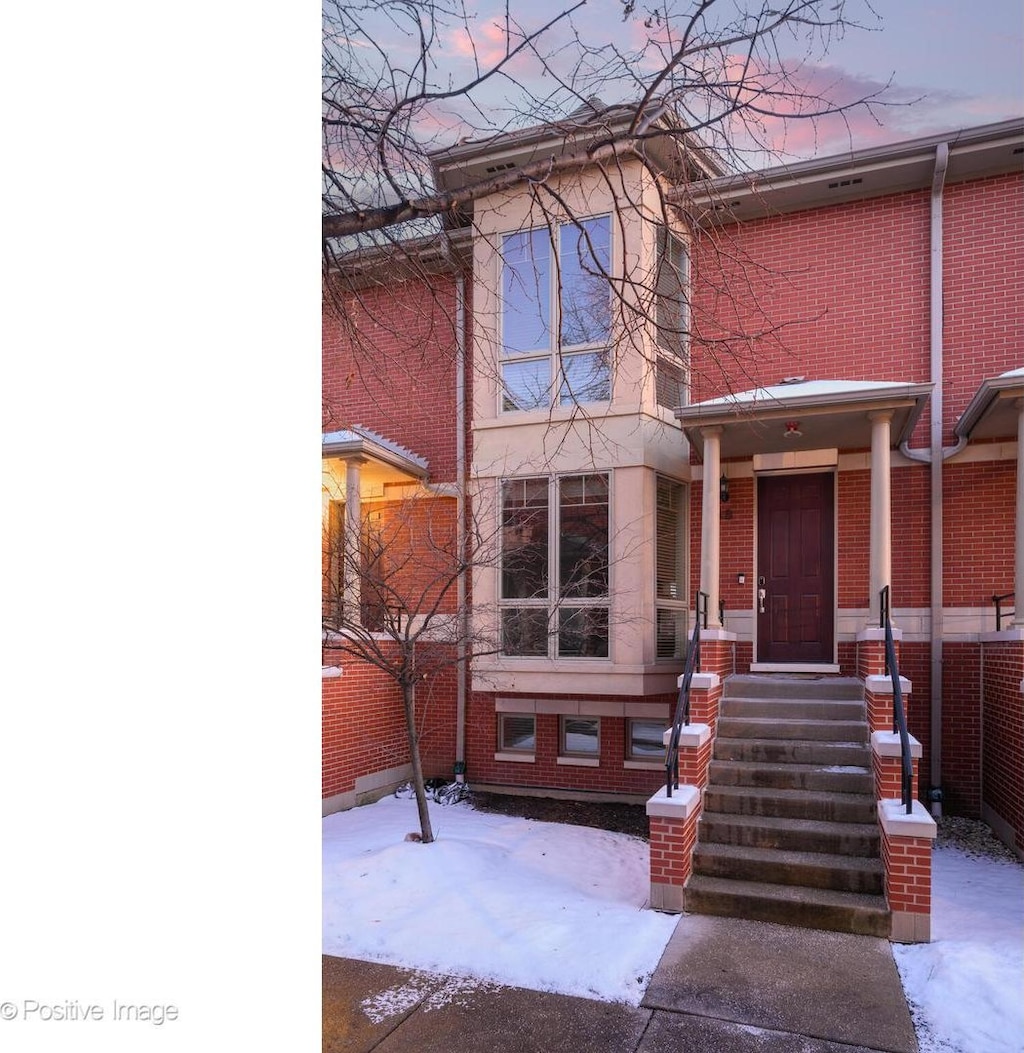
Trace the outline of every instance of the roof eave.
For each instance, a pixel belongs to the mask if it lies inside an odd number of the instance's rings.
[[[973,433],[998,404],[1005,400],[1024,399],[1024,377],[1018,373],[1011,375],[1004,375],[984,380],[955,425],[954,431],[959,438],[970,439]]]

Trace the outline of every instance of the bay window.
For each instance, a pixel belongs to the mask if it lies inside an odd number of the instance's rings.
[[[500,573],[502,653],[517,657],[600,658],[608,657],[609,617],[609,477],[605,474],[595,474],[507,480],[502,484],[502,551]]]
[[[604,216],[508,234],[502,238],[501,323],[502,408],[504,412],[608,400],[610,396],[611,298],[609,280],[611,264],[611,217]]]

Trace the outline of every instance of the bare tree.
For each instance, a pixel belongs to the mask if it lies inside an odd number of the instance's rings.
[[[495,631],[483,616],[471,621],[457,602],[459,583],[473,567],[493,563],[497,552],[497,539],[470,529],[464,540],[459,537],[456,502],[416,490],[415,494],[373,504],[356,525],[346,521],[339,502],[333,502],[324,535],[323,564],[323,652],[349,656],[374,667],[395,683],[401,698],[423,843],[433,841],[420,748],[421,733],[416,714],[416,691],[447,670],[463,668],[471,658],[497,650]]]
[[[776,155],[790,123],[838,116],[879,102],[879,95],[843,99],[837,86],[813,75],[832,42],[851,29],[879,28],[879,18],[866,0],[782,0],[776,3],[736,0],[674,0],[650,6],[619,0],[620,29],[612,33],[604,17],[612,4],[583,0],[529,24],[517,20],[508,4],[490,17],[479,16],[458,0],[432,0],[416,4],[397,0],[325,0],[323,62],[324,235],[327,239],[387,230],[399,224],[452,215],[479,197],[523,182],[550,183],[560,170],[634,154],[656,139],[699,140],[739,170],[749,155]],[[451,191],[435,185],[430,153],[458,141],[490,139],[532,125],[551,123],[570,134],[595,116],[588,108],[595,97],[623,103],[623,111],[579,152],[507,170]]]

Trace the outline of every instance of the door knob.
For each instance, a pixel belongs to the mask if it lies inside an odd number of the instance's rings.
[[[758,590],[759,613],[763,614],[766,610],[765,605],[767,589],[761,586]]]

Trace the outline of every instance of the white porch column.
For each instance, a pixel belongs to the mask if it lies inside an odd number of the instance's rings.
[[[891,482],[890,459],[890,427],[893,411],[879,411],[868,414],[871,421],[871,464],[870,493],[869,628],[878,627],[880,619],[880,591],[887,585],[891,585]]]
[[[1015,526],[1015,572],[1014,581],[1015,595],[1014,600],[1015,604],[1014,627],[1024,628],[1024,398],[1017,402],[1018,411]]]
[[[700,590],[708,594],[708,627],[720,627],[719,605],[720,599],[720,512],[719,479],[721,468],[720,444],[721,426],[712,426],[701,429],[704,441],[703,466]]]
[[[361,619],[360,613],[361,587],[360,572],[361,502],[360,495],[361,465],[366,463],[365,458],[351,457],[345,459],[345,513],[343,547],[343,592],[344,620],[352,624],[358,624]]]

